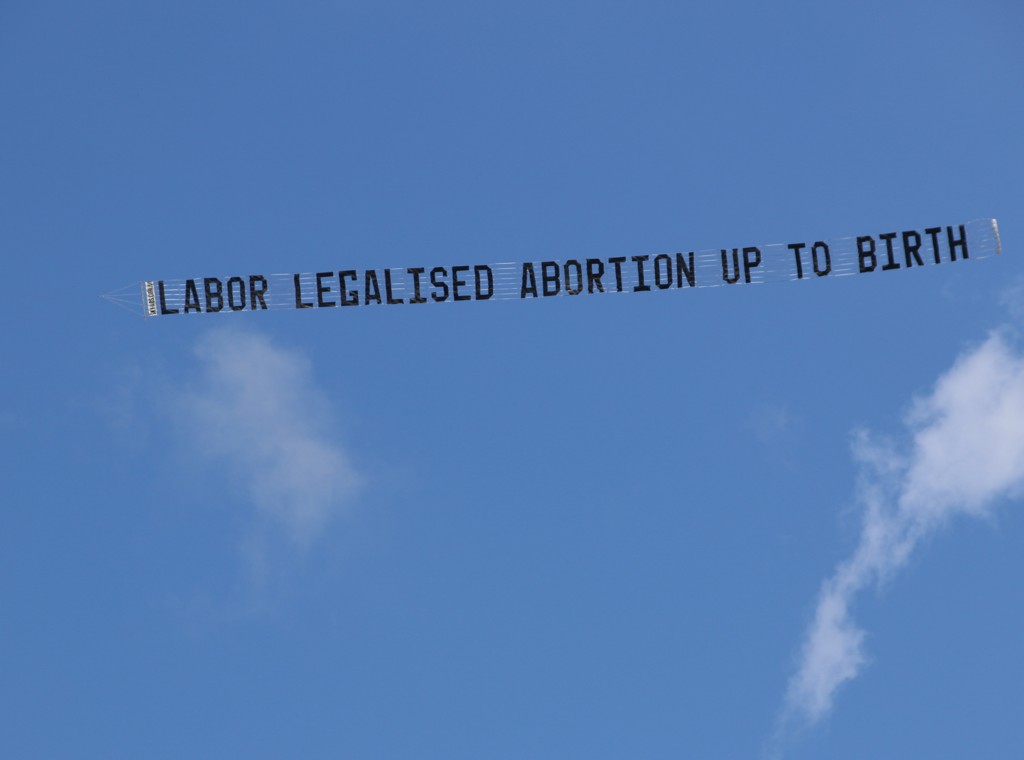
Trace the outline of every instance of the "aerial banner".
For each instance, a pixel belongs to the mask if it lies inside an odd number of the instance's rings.
[[[785,281],[813,281],[850,275],[878,275],[899,270],[912,270],[991,257],[1002,252],[996,219],[986,219],[951,225],[881,232],[832,239],[636,255],[493,263],[448,262],[422,266],[363,269],[339,267],[316,272],[274,274],[246,273],[167,280],[148,280],[133,288],[135,295],[121,291],[104,297],[138,311],[140,290],[142,313],[150,317],[274,310],[341,309],[352,307],[402,306],[469,301],[535,300],[558,296],[590,296],[614,293],[650,293],[706,287],[747,285]]]

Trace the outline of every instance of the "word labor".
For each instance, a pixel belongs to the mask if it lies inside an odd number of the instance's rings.
[[[218,278],[209,277],[201,279],[203,295],[201,300],[196,279],[184,280],[184,301],[169,298],[162,280],[156,282],[156,296],[154,297],[150,283],[145,283],[151,313],[155,312],[155,302],[158,297],[160,314],[165,315],[183,313],[202,312],[215,313],[224,310],[225,304],[230,311],[245,311],[248,302],[252,310],[264,310],[268,309],[265,297],[268,289],[267,279],[261,275],[250,275],[247,282],[241,277],[230,277],[224,282]]]

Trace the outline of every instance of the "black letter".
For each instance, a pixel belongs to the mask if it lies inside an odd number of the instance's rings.
[[[392,305],[405,303],[403,298],[394,299],[392,295],[392,286],[390,269],[384,269],[385,281],[385,287],[387,304]]]
[[[166,305],[164,283],[163,281],[158,281],[158,287],[160,310],[160,314],[179,314],[179,309],[169,309]]]
[[[357,274],[355,270],[345,270],[339,272],[339,278],[341,297],[341,306],[359,306],[359,295],[357,290],[346,290],[345,279],[352,279],[354,284],[357,278]]]
[[[577,295],[583,291],[583,278],[582,267],[579,261],[575,260],[567,260],[564,265],[564,278],[566,293],[569,295]],[[571,284],[571,276],[570,269],[574,267],[578,285],[574,288]]]
[[[467,266],[452,266],[452,287],[453,299],[456,301],[464,301],[471,300],[471,296],[467,295],[460,295],[459,290],[459,286],[465,286],[467,282],[458,278],[460,272],[467,272],[470,268]]]
[[[900,264],[895,261],[892,240],[896,237],[896,233],[888,233],[879,235],[880,239],[884,240],[886,244],[888,262],[882,266],[882,270],[886,271],[900,268]]]
[[[960,240],[954,240],[953,227],[947,227],[947,235],[949,244],[950,256],[950,261],[956,261],[956,248],[960,247],[962,251],[963,257],[965,259],[969,258],[968,253],[966,233],[964,225],[959,225]]]
[[[232,311],[239,311],[245,309],[245,283],[241,277],[233,277],[228,280],[227,287],[227,293],[229,306]],[[235,303],[235,295],[231,285],[237,284],[238,288],[238,294],[239,302],[237,306]]]
[[[860,273],[873,272],[877,264],[877,258],[875,254],[875,242],[871,236],[858,236],[856,241],[859,263],[859,269]],[[866,260],[870,260],[870,266],[866,265]],[[869,244],[868,248],[863,247],[865,243]]]
[[[538,293],[535,275],[534,267],[532,263],[528,262],[523,264],[522,275],[521,292],[520,299],[525,298],[528,293],[534,297],[538,297]]]
[[[267,310],[267,305],[264,299],[264,296],[268,288],[267,280],[261,275],[249,275],[249,282],[250,306],[252,310],[256,310],[256,304],[258,299],[261,310]],[[257,283],[261,284],[262,288],[255,287]]]
[[[551,261],[544,261],[542,264],[542,279],[543,295],[546,297],[558,295],[561,289],[559,268],[557,262]]]
[[[193,279],[188,279],[185,284],[185,303],[184,312],[188,313],[191,311],[201,312],[202,310],[197,289]]]
[[[491,269],[488,265],[476,265],[474,268],[475,284],[475,294],[477,300],[487,300],[491,298],[493,294],[493,273]],[[486,273],[487,285],[487,291],[485,295],[481,287],[481,272]]]
[[[746,283],[751,283],[750,271],[761,263],[761,251],[756,247],[746,247],[743,249],[744,267],[744,278]]]
[[[295,274],[293,278],[295,294],[295,304],[297,309],[308,308],[312,308],[312,303],[306,303],[301,300],[302,296],[300,278],[300,274]]]
[[[728,263],[728,254],[727,249],[721,249],[723,276],[723,280],[728,284],[734,284],[738,282],[740,277],[738,251],[738,248],[732,248],[732,263],[734,271],[734,275],[730,277],[728,272],[729,268]]]
[[[586,260],[587,270],[588,293],[593,293],[595,285],[598,291],[603,293],[604,289],[601,279],[604,273],[604,265],[602,261],[598,259],[589,258]]]
[[[678,288],[682,288],[682,279],[685,274],[689,287],[695,287],[695,279],[694,252],[688,252],[688,262],[683,257],[682,253],[676,253],[677,285]]]
[[[660,254],[655,257],[653,266],[655,283],[659,289],[665,289],[671,287],[672,283],[672,264],[671,257],[666,254]],[[663,284],[661,275],[663,273],[667,276]]]
[[[829,246],[824,241],[816,241],[812,247],[812,264],[816,275],[820,277],[828,275],[831,270],[831,266]],[[824,262],[824,267],[819,267],[819,250],[823,250]]]
[[[316,284],[318,307],[335,307],[337,304],[333,301],[327,301],[323,299],[324,294],[330,292],[331,288],[323,284],[323,279],[334,276],[332,272],[316,273]]]
[[[941,263],[941,259],[938,238],[938,233],[941,232],[941,227],[939,228],[927,228],[923,231],[931,237],[935,264]]]
[[[437,288],[441,288],[443,295],[439,296],[437,292],[431,294],[432,299],[436,302],[443,302],[447,300],[449,295],[449,287],[443,280],[439,282],[437,278],[439,274],[443,277],[447,277],[447,270],[442,267],[436,267],[431,270],[430,277],[432,284]]]
[[[637,264],[638,280],[638,284],[633,289],[634,292],[650,291],[651,287],[645,284],[644,276],[643,263],[649,259],[649,256],[645,255],[635,255],[630,258]]]
[[[378,304],[382,304],[382,300],[377,276],[375,270],[365,270],[364,281],[364,303],[368,306],[372,300]]]
[[[805,244],[801,243],[795,243],[793,244],[788,244],[787,247],[794,252],[798,280],[804,278],[803,272],[801,252]]]
[[[420,284],[420,277],[425,270],[422,268],[410,268],[406,270],[413,276],[414,293],[414,297],[409,300],[410,304],[416,304],[425,303],[427,300],[421,297]]]
[[[609,263],[613,264],[615,268],[616,280],[616,289],[618,293],[623,291],[622,285],[621,264],[625,262],[625,257],[613,257],[608,259]]]
[[[223,307],[222,284],[220,280],[216,278],[204,278],[204,290],[206,305],[206,309],[208,313],[216,313],[221,311]],[[216,290],[211,290],[211,284],[216,283]],[[214,301],[216,301],[216,305],[214,308]]]
[[[908,268],[913,266],[912,256],[918,266],[922,266],[923,262],[919,254],[919,250],[921,245],[921,236],[915,231],[904,231],[902,234],[902,240],[905,256],[906,265]],[[913,242],[910,241],[912,236]]]

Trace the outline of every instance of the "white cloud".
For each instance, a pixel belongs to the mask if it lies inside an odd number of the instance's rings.
[[[873,440],[866,432],[855,435],[854,454],[863,467],[859,497],[864,512],[858,548],[824,583],[785,698],[782,726],[814,723],[830,711],[839,686],[857,676],[867,661],[864,649],[865,632],[853,621],[849,611],[857,593],[866,588],[883,582],[904,565],[919,542],[958,515],[987,516],[999,499],[1019,495],[1024,485],[1024,358],[1004,333],[995,332],[979,346],[963,354],[949,371],[940,377],[929,395],[915,400],[905,422],[910,439],[907,455],[901,455],[892,444]]]
[[[332,431],[333,413],[328,398],[316,385],[309,362],[297,351],[276,346],[266,336],[225,328],[205,334],[194,348],[202,372],[196,384],[178,396],[175,412],[186,440],[205,460],[228,468],[231,480],[254,510],[259,523],[280,534],[295,548],[305,549],[321,534],[333,518],[349,506],[360,485],[360,478]],[[252,555],[254,540],[249,536],[246,550]],[[227,492],[224,500],[236,500]]]

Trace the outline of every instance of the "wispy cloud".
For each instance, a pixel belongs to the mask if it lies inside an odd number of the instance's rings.
[[[865,432],[856,433],[852,452],[863,468],[858,493],[863,512],[860,540],[853,554],[822,584],[813,619],[806,634],[795,673],[790,679],[782,713],[780,737],[793,727],[811,725],[831,711],[838,688],[858,675],[868,659],[864,649],[865,633],[851,617],[851,607],[859,591],[883,583],[903,566],[921,541],[959,515],[987,516],[1001,498],[1019,496],[1024,488],[1024,357],[1006,332],[994,332],[982,344],[962,354],[951,369],[939,378],[930,394],[914,401],[905,421],[909,441],[902,451],[892,442],[880,441]]]
[[[264,336],[234,329],[212,331],[201,338],[193,350],[200,364],[197,380],[178,396],[174,409],[185,440],[206,461],[227,469],[241,496],[235,499],[252,507],[254,536],[264,527],[298,550],[306,549],[322,534],[333,518],[350,506],[362,480],[335,436],[333,412],[328,398],[317,385],[309,361],[297,351],[277,346]],[[259,562],[259,542],[249,535],[245,548],[251,560]]]

